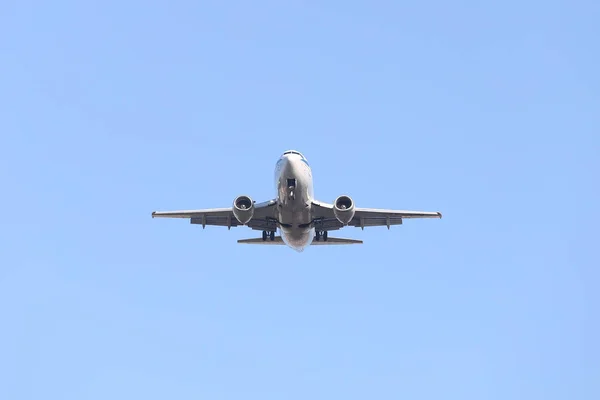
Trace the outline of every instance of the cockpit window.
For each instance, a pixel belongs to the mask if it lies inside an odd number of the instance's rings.
[[[303,159],[304,157],[301,153],[296,151],[290,150],[291,151],[287,151],[282,154],[284,155],[291,154],[295,154],[301,156]]]
[[[292,154],[299,155],[301,159],[305,164],[309,166],[309,164],[307,160],[306,159],[303,154],[297,151],[291,150],[287,150],[289,151],[285,151],[282,156],[289,155],[287,154]]]

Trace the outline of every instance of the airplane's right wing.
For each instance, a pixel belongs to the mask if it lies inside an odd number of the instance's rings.
[[[361,228],[377,226],[387,226],[388,228],[393,225],[402,225],[403,219],[426,218],[442,218],[441,212],[399,210],[364,208],[356,208],[354,216],[347,226],[361,227]],[[333,205],[320,202],[312,202],[315,207],[315,228],[328,231],[342,228],[344,225],[337,220],[333,211]]]

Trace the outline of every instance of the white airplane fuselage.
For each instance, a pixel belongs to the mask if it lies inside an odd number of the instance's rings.
[[[277,216],[280,223],[280,233],[283,240],[288,246],[298,251],[302,251],[312,243],[316,231],[312,225],[312,202],[314,198],[312,171],[307,161],[301,153],[291,151],[283,154],[276,164],[275,173],[275,184],[277,192]]]

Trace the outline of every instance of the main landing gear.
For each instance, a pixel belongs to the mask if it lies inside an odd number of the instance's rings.
[[[327,241],[328,237],[328,232],[326,231],[316,231],[315,236],[315,240],[318,241]]]
[[[268,239],[271,241],[274,241],[275,239],[275,231],[263,231],[262,234],[262,240],[265,241]]]

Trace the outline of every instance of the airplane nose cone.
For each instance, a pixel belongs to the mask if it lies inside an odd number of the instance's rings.
[[[294,174],[295,170],[296,170],[295,163],[291,162],[290,158],[286,157],[283,162],[282,169],[284,174],[289,176]]]

